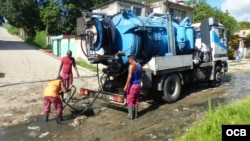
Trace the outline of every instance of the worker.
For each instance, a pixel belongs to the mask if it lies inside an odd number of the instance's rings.
[[[66,56],[61,59],[61,63],[59,68],[59,72],[58,76],[61,76],[63,79],[63,84],[66,89],[67,89],[72,85],[73,81],[72,66],[73,66],[75,71],[77,75],[78,78],[79,76],[79,75],[75,61],[75,60],[72,56],[72,51],[70,50],[67,51],[67,56]],[[67,94],[67,98],[69,101],[70,95],[70,93]]]
[[[60,98],[60,94],[61,96],[66,90],[62,82],[62,77],[57,77],[57,79],[55,80],[50,81],[44,91],[44,106],[45,122],[49,121],[48,120],[51,109],[51,104],[53,104],[55,108],[57,116],[58,119],[59,117],[59,120],[63,120],[62,115],[62,111],[63,107],[62,102]]]
[[[139,96],[141,92],[141,74],[142,70],[141,66],[137,61],[136,63],[135,57],[134,55],[130,55],[129,57],[128,55],[129,60],[129,64],[127,80],[125,85],[123,89],[126,93],[127,106],[128,110],[128,118],[130,119],[137,118],[138,109],[139,105]]]

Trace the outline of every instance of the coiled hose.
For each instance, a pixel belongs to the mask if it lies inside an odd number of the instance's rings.
[[[73,85],[69,88],[70,96],[68,100],[66,102],[65,99],[62,98],[62,102],[66,104],[63,107],[62,111],[68,106],[73,110],[77,112],[77,114],[73,114],[75,115],[71,118],[73,118],[77,117],[81,115],[89,109],[93,104],[99,96],[102,90],[102,84],[100,78],[99,72],[99,68],[97,64],[97,77],[99,86],[98,91],[94,98],[87,106],[82,109],[78,110],[80,109],[77,109],[68,103],[72,100],[72,99],[74,96],[76,92],[76,87]],[[56,122],[57,120],[57,124],[60,124],[64,122],[60,121],[60,117],[57,117]]]

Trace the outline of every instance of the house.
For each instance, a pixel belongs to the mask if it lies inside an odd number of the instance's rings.
[[[170,13],[174,16],[173,17],[180,19],[180,20],[186,18],[184,17],[189,17],[192,21],[193,17],[193,8],[186,6],[185,5],[185,1],[183,0],[164,0],[156,2],[150,3],[143,3],[145,2],[140,3],[131,1],[119,0],[111,0],[99,5],[92,8],[92,12],[102,13],[106,13],[108,15],[113,15],[118,13],[123,9],[125,8],[133,10],[137,16],[146,16],[150,14],[151,13],[156,13],[161,14]]]
[[[92,8],[92,12],[102,13],[106,13],[108,15],[113,15],[118,13],[122,11],[120,10],[125,8],[133,10],[136,15],[139,16],[144,16],[146,15],[145,11],[147,6],[141,3],[131,1],[117,0],[111,0],[96,6]]]
[[[246,39],[247,36],[250,35],[250,29],[243,29],[241,30],[236,33],[235,34],[239,36],[239,41],[240,39],[239,44],[239,50],[241,53],[242,58],[250,58],[250,42],[247,40]]]
[[[193,8],[191,7],[185,6],[184,0],[162,0],[164,1],[160,1],[152,3],[149,4],[150,10],[150,12],[163,14],[166,13],[171,13],[175,19],[176,18],[177,18],[181,20],[185,18],[185,17],[189,17],[191,20],[192,22],[193,16]]]

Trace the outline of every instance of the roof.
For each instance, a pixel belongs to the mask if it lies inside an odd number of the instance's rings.
[[[99,5],[97,5],[91,8],[91,9],[95,9],[100,8],[106,5],[113,3],[117,1],[120,2],[124,2],[132,4],[136,4],[138,5],[145,6],[146,4],[139,3],[126,0],[110,0],[108,1],[103,3]],[[179,3],[172,2],[167,0],[160,0],[162,1],[158,1],[147,4],[148,5],[159,2],[164,2],[168,3],[167,2],[171,5],[173,5],[179,7],[185,8],[188,9],[193,10],[194,8],[184,5],[179,4]]]
[[[243,37],[244,39],[249,33],[250,35],[250,29],[243,29],[238,32],[234,34],[238,34],[239,37]]]
[[[183,5],[179,3],[166,0],[162,0],[158,1],[150,3],[148,4],[152,6],[157,3],[162,2],[166,5],[168,5],[170,8],[175,7],[184,8],[190,10],[194,10],[194,8],[184,5]]]
[[[97,5],[91,8],[91,9],[95,9],[100,8],[106,5],[116,2],[116,1],[121,2],[126,2],[127,3],[140,5],[144,6],[144,4],[139,3],[126,0],[110,0],[108,1],[103,3],[99,5]]]

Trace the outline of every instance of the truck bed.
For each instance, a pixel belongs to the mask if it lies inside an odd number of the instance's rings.
[[[147,69],[152,71],[154,75],[156,75],[168,72],[179,70],[192,69],[193,65],[192,56],[192,54],[188,55],[184,55],[168,56],[162,56],[154,57],[146,64],[145,64],[143,68],[146,69]]]

